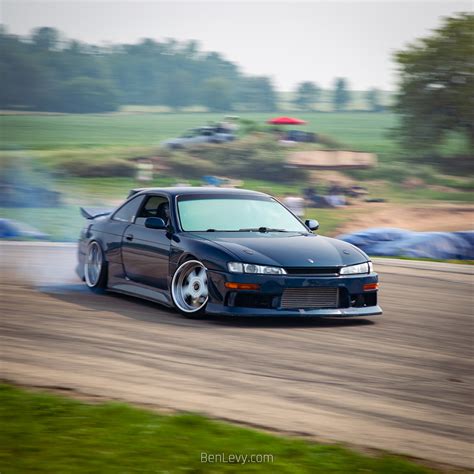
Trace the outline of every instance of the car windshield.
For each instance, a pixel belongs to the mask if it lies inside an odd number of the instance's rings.
[[[307,233],[308,231],[302,223],[283,206],[274,199],[262,196],[182,196],[178,200],[178,209],[181,227],[185,231],[214,231],[247,232],[251,231],[262,232],[300,232]]]

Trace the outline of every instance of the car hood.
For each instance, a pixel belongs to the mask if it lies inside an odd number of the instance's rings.
[[[355,246],[339,240],[313,234],[279,233],[234,233],[226,232],[208,233],[194,233],[196,237],[214,242],[225,249],[234,256],[236,260],[251,263],[289,267],[345,266],[364,262],[368,260],[367,255]]]

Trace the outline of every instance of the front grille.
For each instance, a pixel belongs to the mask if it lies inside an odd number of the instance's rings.
[[[288,288],[284,290],[281,300],[280,308],[285,309],[309,309],[332,308],[338,308],[339,293],[338,288],[322,287],[317,288]]]
[[[286,271],[288,275],[326,275],[331,276],[338,275],[341,267],[285,267],[285,271]]]

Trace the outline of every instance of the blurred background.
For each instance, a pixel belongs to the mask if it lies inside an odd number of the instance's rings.
[[[1,129],[0,234],[5,238],[36,238],[60,241],[75,241],[82,223],[78,208],[82,205],[106,208],[119,204],[134,186],[206,185],[243,187],[268,192],[280,198],[299,215],[320,220],[322,234],[355,240],[372,254],[473,260],[472,234],[451,234],[472,229],[474,118],[473,24],[470,2],[373,2],[323,3],[239,2],[143,3],[10,1],[3,1],[0,35],[0,91]],[[439,232],[420,236],[412,231]]]

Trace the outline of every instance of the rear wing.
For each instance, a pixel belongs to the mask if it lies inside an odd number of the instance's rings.
[[[112,213],[112,210],[106,210],[88,209],[81,207],[80,206],[80,211],[82,216],[88,220],[97,218],[98,217],[109,215]]]

